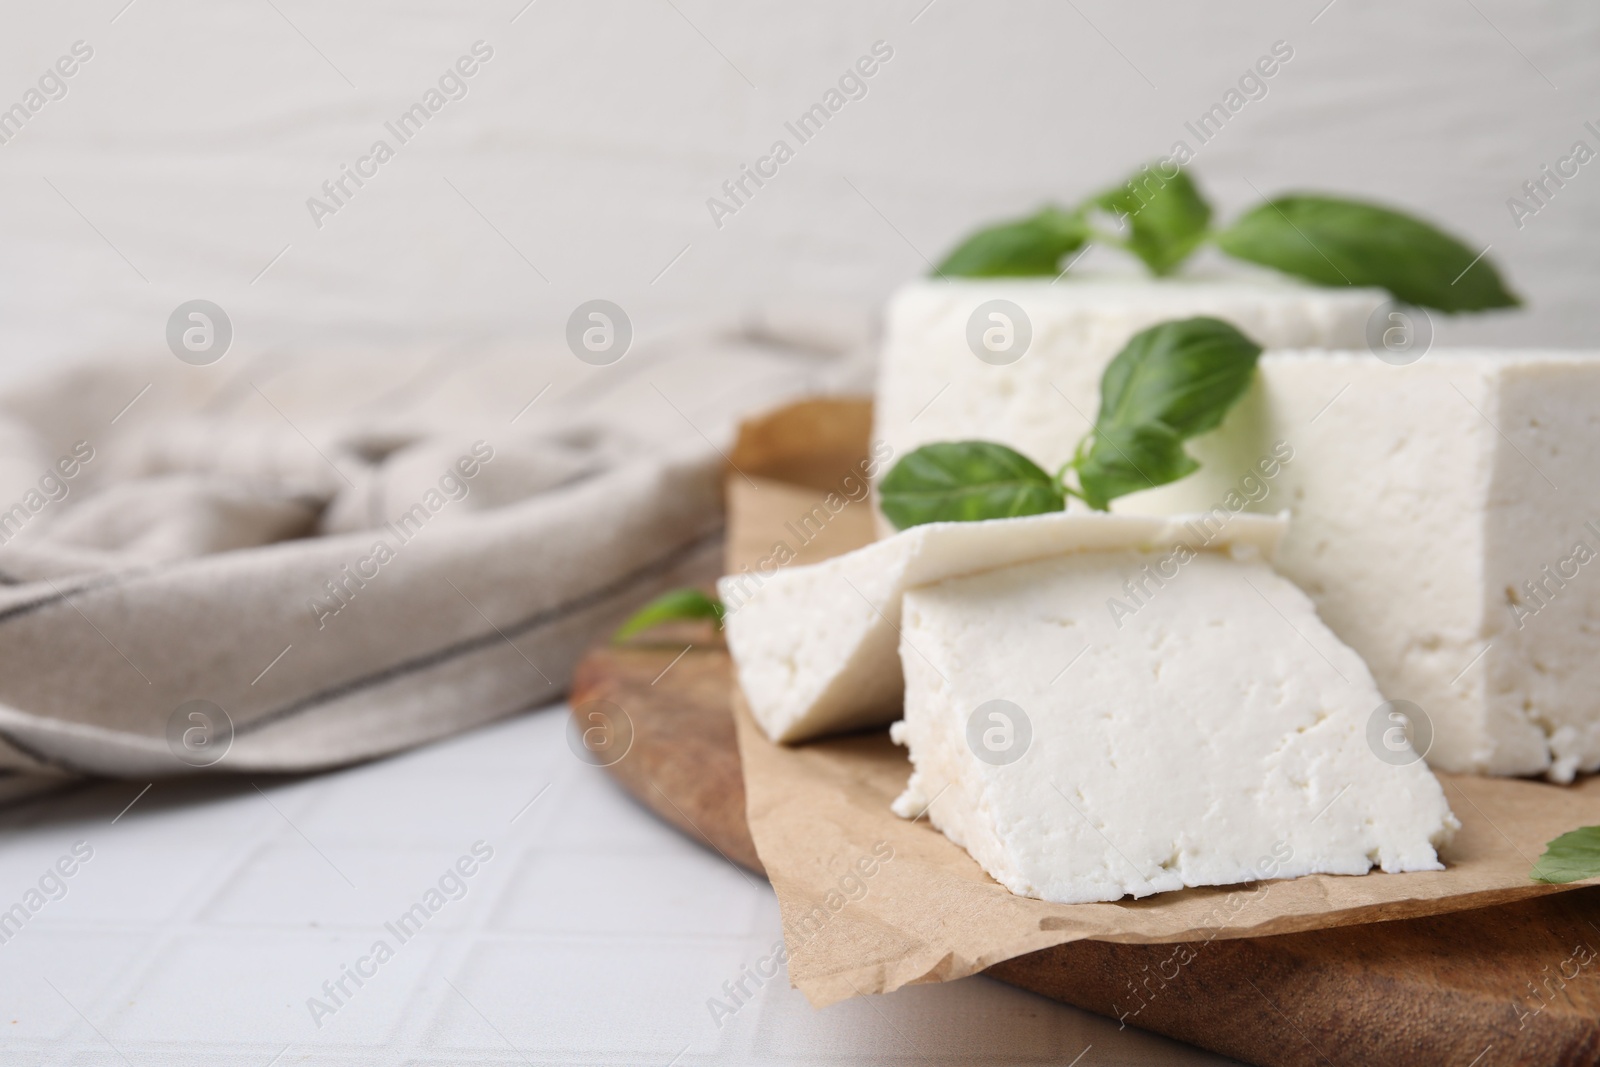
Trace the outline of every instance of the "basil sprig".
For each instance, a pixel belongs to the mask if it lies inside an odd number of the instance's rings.
[[[1031,217],[980,230],[965,239],[935,271],[942,276],[1037,276],[1058,274],[1063,258],[1092,241],[1119,247],[1137,256],[1157,277],[1171,274],[1208,240],[1224,254],[1324,286],[1368,286],[1386,289],[1397,301],[1447,312],[1472,311],[1519,306],[1519,302],[1489,258],[1429,223],[1395,210],[1370,203],[1311,194],[1290,194],[1265,201],[1219,231],[1211,228],[1212,208],[1182,168],[1169,175],[1152,164],[1122,184],[1091,197],[1073,209],[1048,206]],[[1097,213],[1114,215],[1126,236],[1098,231],[1091,223]]]
[[[1230,324],[1214,318],[1200,317],[1158,324],[1135,335],[1107,367],[1101,382],[1101,405],[1094,425],[1079,443],[1073,458],[1053,477],[1022,454],[1003,445],[982,441],[941,442],[920,447],[902,458],[879,485],[880,505],[886,517],[899,529],[935,521],[970,521],[1023,516],[1063,510],[1068,496],[1076,496],[1097,510],[1108,510],[1110,501],[1126,494],[1171,483],[1199,469],[1182,442],[1216,428],[1251,384],[1261,347]]]
[[[1561,835],[1549,842],[1545,851],[1535,863],[1530,873],[1532,880],[1555,884],[1562,884],[1600,876],[1600,826],[1587,826]]]
[[[675,621],[712,619],[716,629],[721,630],[725,609],[720,601],[695,588],[682,588],[665,593],[640,609],[620,626],[613,635],[613,643],[621,643],[634,636],[664,623]]]

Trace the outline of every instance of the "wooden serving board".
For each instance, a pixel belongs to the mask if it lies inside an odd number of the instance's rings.
[[[1431,917],[1256,939],[1155,946],[1078,941],[1023,956],[988,969],[988,976],[1112,1018],[1145,1004],[1124,1022],[1265,1067],[1342,1067],[1356,1065],[1483,1067],[1600,1064],[1600,887],[1509,905]],[[577,717],[598,700],[622,709],[631,728],[631,746],[609,769],[631,794],[671,824],[731,860],[759,873],[762,868],[745,821],[744,791],[731,713],[731,660],[709,629],[690,628],[672,643],[596,648],[579,664],[570,700]]]
[[[1042,995],[1265,1067],[1339,1067],[1382,1064],[1461,1067],[1600,1064],[1600,893],[1598,886],[1475,911],[1264,938],[1150,945],[1079,941],[1024,955],[989,968],[986,974]],[[731,706],[732,672],[727,652],[707,625],[653,631],[650,644],[595,648],[577,669],[571,700],[579,722],[593,700],[631,727],[630,745],[609,769],[646,807],[732,861],[759,872],[762,868],[745,820],[745,797]],[[760,512],[809,517],[824,492],[853,494],[870,441],[870,401],[819,397],[744,424],[730,458],[728,572],[772,558],[774,536],[799,547],[783,564],[814,562],[869,542],[875,534],[870,506],[845,506],[819,528],[775,530],[749,517]]]

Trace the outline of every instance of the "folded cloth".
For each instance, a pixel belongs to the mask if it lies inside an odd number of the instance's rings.
[[[494,352],[475,346],[442,353],[238,358],[205,367],[125,359],[86,364],[0,393],[0,787],[0,800],[25,779],[52,785],[73,774],[147,778],[189,772],[307,772],[391,753],[560,698],[580,652],[653,594],[718,572],[724,451],[737,416],[799,394],[848,388],[864,382],[864,333],[852,323],[830,335],[786,337],[766,326],[688,332],[638,344],[620,364],[591,368],[565,353]]]

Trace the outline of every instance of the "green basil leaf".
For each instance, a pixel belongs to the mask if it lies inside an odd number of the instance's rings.
[[[1101,382],[1101,405],[1096,421],[1096,433],[1160,422],[1185,439],[1218,427],[1227,411],[1248,389],[1262,348],[1235,327],[1217,318],[1198,317],[1162,323],[1136,334],[1106,368]]]
[[[1182,447],[1182,441],[1216,428],[1249,386],[1262,348],[1232,325],[1208,316],[1162,323],[1136,334],[1108,365],[1101,379],[1101,402],[1087,452],[1075,464],[1083,497],[1093,507],[1104,510],[1115,497],[1176,481],[1198,468]]]
[[[652,601],[633,615],[615,631],[612,639],[616,644],[665,622],[695,619],[714,619],[717,629],[721,630],[724,611],[721,602],[694,588],[686,588],[669,592]]]
[[[1033,216],[1003,223],[977,231],[961,242],[934,271],[937,275],[978,277],[1055,275],[1064,256],[1081,248],[1089,238],[1088,227],[1080,214],[1065,212],[1055,207],[1045,207]]]
[[[1535,863],[1529,878],[1546,883],[1561,884],[1600,876],[1600,826],[1588,826],[1563,834],[1548,843],[1546,850]]]
[[[1520,299],[1508,289],[1490,259],[1428,223],[1378,205],[1313,195],[1286,195],[1257,206],[1215,237],[1224,253],[1326,286],[1369,286],[1385,288],[1397,300],[1418,306],[1451,312],[1519,306]]]
[[[1003,445],[982,441],[932,443],[917,449],[900,459],[878,487],[883,514],[899,529],[936,521],[973,521],[1031,515],[1063,510],[1065,502],[1063,490],[1048,473],[1019,453]]]
[[[1213,211],[1186,172],[1179,168],[1171,179],[1161,174],[1157,164],[1145,168],[1123,184],[1100,194],[1091,201],[1095,206],[1115,214],[1128,225],[1127,248],[1135,254],[1158,276],[1170,275],[1191,254],[1205,238]]]
[[[1187,454],[1177,433],[1160,422],[1095,432],[1089,451],[1077,466],[1080,490],[1086,502],[1098,510],[1108,510],[1110,501],[1117,497],[1179,480],[1198,468],[1199,464]]]

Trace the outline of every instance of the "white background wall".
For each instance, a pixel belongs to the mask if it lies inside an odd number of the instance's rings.
[[[874,304],[977,221],[1084,194],[1162,152],[1277,39],[1291,43],[1295,58],[1195,161],[1193,172],[1227,215],[1264,193],[1305,186],[1384,199],[1426,214],[1492,251],[1531,306],[1526,314],[1445,322],[1442,340],[1600,344],[1600,162],[1592,163],[1519,232],[1505,204],[1523,182],[1600,123],[1600,9],[1581,0],[1531,4],[1514,0],[1244,0],[1224,4],[1166,0],[815,0],[804,5],[757,0],[345,0],[133,0],[8,3],[0,36],[0,107],[12,103],[79,38],[95,56],[0,154],[0,374],[97,350],[161,353],[166,317],[180,301],[205,296],[229,310],[245,354],[283,345],[457,341],[466,335],[537,347],[559,345],[561,325],[577,302],[602,295],[629,309],[642,336],[689,316],[736,315],[764,301]],[[880,38],[896,50],[861,100],[850,104],[743,210],[716,229],[704,202]],[[305,202],[479,38],[495,49],[463,100],[449,104],[336,216],[315,228]]]

